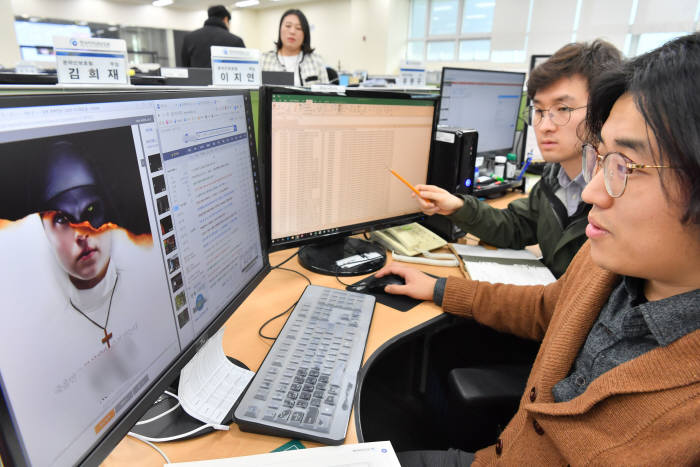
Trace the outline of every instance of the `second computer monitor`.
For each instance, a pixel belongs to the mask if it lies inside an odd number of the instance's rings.
[[[525,73],[444,67],[442,73],[440,111],[438,125],[467,129],[476,129],[479,135],[478,153],[500,153],[504,155],[512,150],[520,107]]]
[[[414,221],[421,217],[419,205],[413,197],[410,188],[391,172],[392,170],[413,185],[426,182],[437,96],[355,91],[346,95],[333,95],[277,88],[266,88],[261,101],[261,153],[267,166],[268,194],[268,211],[272,250],[313,243],[327,243],[360,232],[389,225]],[[343,275],[362,272],[335,264],[336,258],[332,258],[328,267],[316,268],[307,264],[303,255],[301,263],[318,272]],[[363,255],[363,250],[336,243],[340,256]],[[311,255],[306,247],[304,255],[320,257],[326,253],[315,252]]]

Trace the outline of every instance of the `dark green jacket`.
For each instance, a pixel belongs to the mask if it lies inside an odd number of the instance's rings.
[[[476,236],[483,241],[497,247],[504,248],[521,249],[529,245],[539,244],[543,256],[542,261],[557,278],[563,274],[576,253],[586,240],[585,231],[590,205],[581,202],[577,210],[570,218],[567,214],[566,207],[554,194],[559,187],[557,179],[560,164],[546,164],[542,177],[533,187],[528,197],[513,201],[504,209],[496,209],[472,196],[462,196],[465,202],[463,207],[449,217],[461,229]]]

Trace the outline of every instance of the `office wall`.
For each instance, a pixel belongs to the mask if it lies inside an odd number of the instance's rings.
[[[80,20],[167,29],[174,29],[191,30],[200,27],[206,18],[206,11],[199,11],[195,12],[164,8],[154,7],[150,5],[137,5],[113,3],[102,0],[11,0],[12,10],[16,15],[25,15],[70,20]]]
[[[309,21],[311,29],[312,45],[324,58],[328,66],[345,70],[366,70],[374,74],[398,73],[398,63],[404,55],[409,12],[409,0],[328,0],[285,5],[278,8],[256,10],[256,16],[247,18],[256,23],[255,28],[248,28],[250,35],[245,35],[246,46],[258,48],[263,51],[271,50],[278,35],[279,22],[282,14],[289,8],[297,8],[303,11]]]
[[[20,55],[15,34],[14,23],[14,16],[10,0],[0,0],[0,66],[4,66],[9,68],[14,66],[20,59]]]
[[[276,39],[280,17],[287,8],[300,8],[310,21],[312,44],[323,57],[329,66],[351,71],[366,70],[374,74],[397,73],[400,60],[404,57],[410,5],[410,0],[309,0],[298,3],[286,3],[278,8],[260,9],[233,9],[230,30],[243,38],[248,46],[263,51],[271,50]],[[15,14],[71,20],[81,20],[168,29],[192,30],[200,27],[206,18],[206,11],[184,11],[171,8],[159,8],[148,5],[134,5],[108,2],[104,0],[0,0],[11,7],[2,10]],[[15,48],[7,45],[17,43],[13,35],[12,42],[1,41],[3,52],[9,52]],[[20,58],[18,53],[7,62],[13,64]],[[14,32],[14,27],[1,30]],[[6,21],[11,21],[9,13]]]

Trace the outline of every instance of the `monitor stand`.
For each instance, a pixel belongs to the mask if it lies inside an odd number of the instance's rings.
[[[196,429],[205,423],[190,416],[180,406],[171,412],[151,422],[141,425],[136,424],[132,427],[131,432],[150,438],[160,439],[178,437],[178,441],[197,437],[214,431],[214,427],[208,427],[187,436],[181,436]],[[143,416],[142,421],[157,417],[178,404],[177,400],[164,392]],[[233,406],[222,423],[227,425],[233,422]],[[249,369],[245,364],[231,357],[226,357],[234,364],[245,369]],[[166,390],[177,395],[178,379]]]
[[[386,250],[381,245],[356,238],[346,237],[341,239],[301,247],[298,254],[300,264],[307,269],[320,274],[335,276],[352,276],[372,273],[382,267],[386,262]],[[358,262],[351,266],[342,267],[338,265],[337,261],[357,256]],[[371,259],[364,259],[368,254]]]

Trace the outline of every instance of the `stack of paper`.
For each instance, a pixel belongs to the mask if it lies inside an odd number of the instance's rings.
[[[448,245],[453,252],[461,258],[464,269],[472,280],[519,285],[546,285],[556,280],[549,269],[544,266],[533,253],[527,250],[497,249],[480,246],[466,245],[452,243]]]

